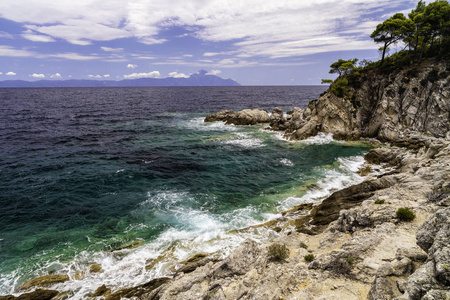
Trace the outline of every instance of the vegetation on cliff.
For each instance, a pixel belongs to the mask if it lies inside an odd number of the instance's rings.
[[[381,60],[375,62],[364,60],[357,65],[357,58],[347,60],[341,59],[331,65],[329,73],[340,75],[333,81],[325,79],[321,83],[331,83],[330,92],[341,98],[350,98],[349,89],[358,89],[368,74],[374,72],[388,75],[394,72],[409,68],[408,77],[415,77],[417,73],[417,66],[427,59],[448,63],[446,72],[430,72],[428,81],[434,82],[440,78],[446,78],[450,72],[450,4],[445,0],[437,0],[427,5],[423,1],[419,1],[415,9],[410,12],[407,17],[401,13],[396,14],[378,25],[371,35],[374,42],[382,45],[380,49],[381,55]],[[401,44],[404,48],[388,57],[390,47],[395,44]],[[353,103],[355,107],[358,103]]]

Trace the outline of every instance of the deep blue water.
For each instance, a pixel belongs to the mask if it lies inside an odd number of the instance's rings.
[[[167,275],[174,263],[198,252],[226,254],[248,236],[228,233],[233,230],[273,219],[282,210],[300,203],[318,201],[333,189],[342,187],[360,179],[353,172],[368,146],[334,142],[328,137],[321,137],[305,142],[289,142],[260,126],[226,126],[221,123],[203,123],[206,114],[225,109],[264,108],[270,111],[276,106],[286,110],[296,106],[304,108],[309,100],[315,99],[326,88],[319,86],[299,86],[295,87],[216,87],[0,89],[0,295],[13,292],[28,279],[51,273],[69,274],[71,280],[58,288],[72,290],[72,298],[80,298],[104,283],[117,287],[131,286],[158,276]],[[100,264],[104,271],[101,275],[89,274],[88,270],[91,263]],[[140,244],[137,249],[112,252],[108,250],[126,246],[131,243]],[[307,193],[302,187],[316,181],[321,190]],[[276,233],[256,232],[252,238],[264,240]],[[144,268],[158,257],[163,259],[151,268]]]

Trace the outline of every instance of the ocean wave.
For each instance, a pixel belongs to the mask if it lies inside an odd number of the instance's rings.
[[[351,157],[338,159],[338,168],[323,168],[322,166],[318,172],[322,173],[323,178],[318,180],[317,183],[307,190],[306,194],[300,197],[293,197],[295,196],[288,197],[281,202],[278,208],[279,211],[285,211],[297,205],[308,203],[316,203],[321,201],[335,191],[340,190],[354,184],[362,182],[365,178],[355,173],[364,165],[364,158],[361,156],[355,156]]]
[[[262,147],[265,145],[263,141],[263,140],[253,137],[250,134],[246,133],[238,133],[233,137],[235,138],[223,141],[224,144],[242,147],[245,148],[255,148]]]

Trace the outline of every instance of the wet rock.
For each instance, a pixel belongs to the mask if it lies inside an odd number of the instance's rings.
[[[90,296],[93,297],[97,297],[101,296],[108,295],[111,293],[111,290],[107,288],[105,284],[103,284],[103,285],[97,288],[95,292]]]
[[[140,299],[156,299],[154,298],[159,291],[159,288],[166,283],[172,279],[164,277],[160,278],[154,279],[147,283],[140,285],[136,287],[123,289],[115,292],[104,297],[105,300],[119,300],[125,298],[131,298],[136,297]]]
[[[20,289],[21,290],[28,290],[35,287],[44,287],[53,285],[59,283],[61,283],[65,282],[69,280],[69,276],[67,275],[46,275],[31,280],[25,283]]]
[[[327,225],[339,218],[341,211],[354,207],[370,197],[374,195],[375,191],[387,188],[398,182],[397,178],[393,176],[366,181],[352,186],[336,192],[327,198],[320,204],[315,207],[308,216],[302,217],[296,220],[295,224],[297,231],[310,234],[316,234],[321,232],[325,229]]]
[[[100,265],[96,264],[92,264],[90,267],[89,272],[92,273],[100,273],[104,271],[102,270]]]
[[[177,270],[177,273],[188,273],[192,272],[196,269],[209,263],[210,262],[216,262],[217,260],[212,258],[208,258],[208,254],[202,253],[198,253],[189,259],[180,263],[180,264],[184,265]]]
[[[55,298],[59,293],[58,291],[52,290],[48,290],[38,289],[32,292],[23,294],[17,297],[11,295],[5,296],[0,296],[0,300],[50,300]]]
[[[270,127],[271,129],[276,131],[280,130],[284,130],[286,129],[285,124],[287,120],[284,116],[283,113],[283,111],[279,108],[274,108],[270,117]]]

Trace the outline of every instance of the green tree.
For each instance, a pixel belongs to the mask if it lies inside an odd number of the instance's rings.
[[[356,58],[347,60],[340,59],[336,62],[330,65],[330,69],[329,73],[332,74],[337,73],[339,78],[346,75],[352,70],[355,68],[355,65],[358,60],[359,59]]]
[[[331,79],[322,79],[321,84],[332,84],[333,82],[333,80]]]
[[[393,16],[382,23],[377,25],[375,31],[371,34],[371,38],[373,38],[376,43],[383,43],[382,50],[382,54],[381,65],[383,65],[384,60],[386,51],[390,45],[395,43],[401,40],[405,37],[410,35],[413,30],[413,25],[412,21],[408,19],[401,13],[398,13]]]

